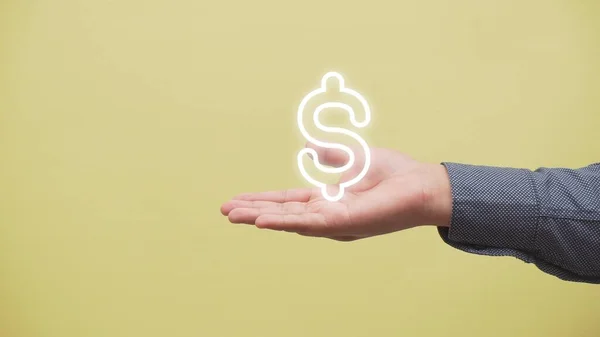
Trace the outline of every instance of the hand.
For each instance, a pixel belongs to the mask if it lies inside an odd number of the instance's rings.
[[[306,236],[321,237],[342,241],[349,241],[389,233],[423,225],[449,226],[452,204],[449,181],[445,168],[441,165],[421,163],[393,150],[378,148],[371,148],[371,165],[366,176],[358,183],[347,188],[343,198],[335,203],[324,199],[319,188],[307,188],[240,194],[222,205],[221,212],[233,223],[252,224],[259,228],[291,232]],[[326,166],[341,167],[348,161],[347,154],[340,150],[320,148],[306,144],[316,151],[319,162]],[[365,159],[356,155],[355,165],[341,176],[340,182],[347,181],[355,177],[362,168],[361,162]]]

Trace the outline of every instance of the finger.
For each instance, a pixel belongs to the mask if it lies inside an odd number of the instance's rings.
[[[337,241],[348,242],[357,240],[361,237],[349,236],[326,236],[318,235],[314,233],[306,232],[300,232],[296,234],[307,237],[324,238],[333,240]]]
[[[229,221],[234,224],[255,224],[255,220],[261,215],[260,209],[248,208],[237,208],[228,213],[228,217]]]
[[[348,236],[333,236],[331,237],[327,237],[330,239],[343,242],[348,242],[355,241],[361,238],[362,237]]]
[[[280,203],[269,201],[256,201],[242,200],[232,199],[225,203],[221,207],[221,213],[224,215],[228,215],[233,209],[240,208],[270,208],[274,209],[279,208],[279,209],[283,208],[285,204],[292,204],[290,203]],[[305,203],[292,202],[295,204],[303,204]],[[287,205],[288,208],[291,205]]]
[[[299,214],[307,212],[307,207],[306,203],[296,202],[279,203],[262,201],[232,200],[222,206],[221,210],[224,215],[228,215],[232,211],[236,209],[256,209],[260,210],[262,214]]]
[[[268,201],[281,203],[286,202],[307,202],[310,198],[313,193],[313,190],[308,188],[301,188],[297,189],[292,189],[276,191],[258,192],[250,193],[246,193],[238,195],[233,198],[235,200],[260,201]]]
[[[255,207],[243,207],[233,208],[227,215],[231,223],[237,223],[254,224],[257,218],[264,215],[299,215],[307,212],[306,204],[294,202],[281,204],[277,203],[259,202],[255,202]],[[264,207],[257,206],[259,204],[264,205]]]
[[[316,213],[303,213],[301,214],[264,214],[255,219],[255,225],[259,228],[297,232],[295,233],[302,232],[325,233],[328,229],[326,221],[323,215]]]
[[[308,141],[305,146],[307,148],[313,149],[317,154],[319,162],[324,165],[335,167],[340,167],[346,164],[350,160],[348,153],[342,150],[338,149],[330,148],[326,148],[318,146]]]
[[[252,206],[252,204],[256,202],[252,201],[232,200],[230,200],[221,205],[221,206],[220,210],[222,214],[223,215],[227,216],[231,211],[237,208],[257,208]],[[269,202],[263,202],[266,203],[271,203]]]

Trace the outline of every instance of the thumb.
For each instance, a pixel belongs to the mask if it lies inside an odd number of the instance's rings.
[[[319,162],[324,165],[335,167],[339,167],[343,166],[348,163],[350,158],[347,152],[340,149],[332,148],[326,148],[318,146],[308,141],[304,147],[309,148],[316,152]],[[355,150],[352,147],[349,148],[353,151]],[[313,159],[310,153],[309,156]]]

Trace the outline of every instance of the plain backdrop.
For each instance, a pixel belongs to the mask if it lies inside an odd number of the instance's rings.
[[[304,144],[295,123],[297,105],[327,71],[340,71],[350,86],[364,94],[373,108],[373,123],[363,132],[371,145],[395,148],[427,163],[446,161],[512,167],[580,167],[600,160],[600,7],[597,1],[539,0],[320,1],[90,0],[3,0],[0,4],[0,335],[8,337],[299,336],[434,336],[591,337],[600,335],[600,292],[597,286],[560,281],[517,259],[469,255],[444,245],[433,226],[351,243],[336,242],[230,224],[218,211],[221,204],[236,193],[307,186],[298,174],[294,157]]]

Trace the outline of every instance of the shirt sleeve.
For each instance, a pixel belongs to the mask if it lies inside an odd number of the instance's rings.
[[[567,281],[600,284],[600,163],[577,169],[551,168],[539,168],[534,171],[527,169],[469,165],[444,162],[451,184],[453,203],[450,227],[438,227],[439,234],[446,243],[453,247],[469,253],[492,256],[511,256],[535,265],[542,271]]]

